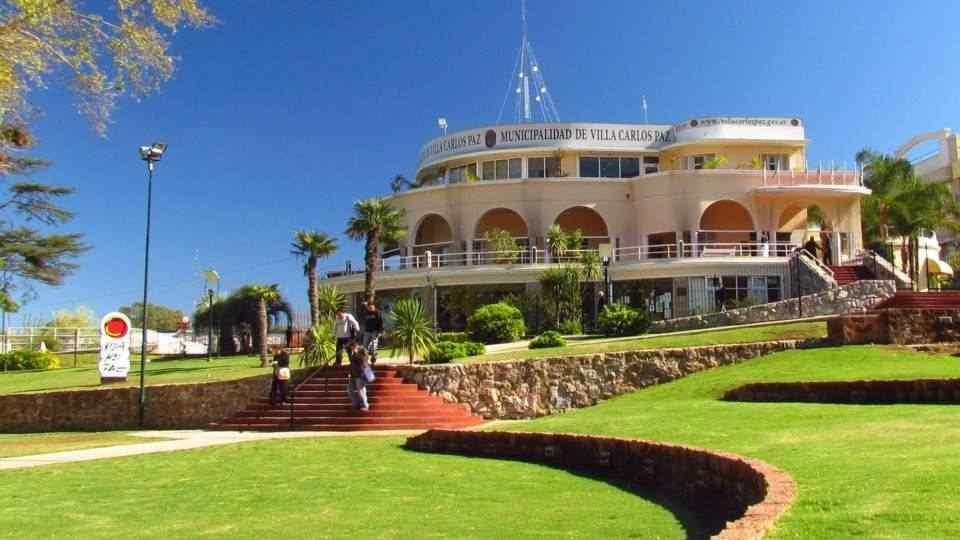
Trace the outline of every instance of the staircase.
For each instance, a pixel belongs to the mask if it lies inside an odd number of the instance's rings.
[[[873,275],[864,265],[831,265],[829,267],[832,272],[837,285],[841,286],[861,280],[874,279]]]
[[[936,291],[924,292],[898,291],[895,295],[877,306],[873,309],[897,308],[902,309],[960,309],[960,291]]]
[[[449,403],[411,383],[405,383],[394,368],[387,366],[375,366],[376,381],[367,387],[370,410],[366,412],[353,410],[346,390],[348,379],[348,367],[320,369],[293,391],[294,405],[272,406],[268,397],[258,398],[244,410],[225,420],[211,424],[208,428],[219,430],[267,431],[272,430],[353,431],[443,428],[461,428],[478,425],[484,421],[481,417],[473,415],[465,405]]]

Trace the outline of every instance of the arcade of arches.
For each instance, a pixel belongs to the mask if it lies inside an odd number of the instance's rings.
[[[699,241],[706,243],[726,243],[749,242],[755,237],[755,228],[753,219],[750,213],[742,204],[729,200],[721,200],[713,203],[704,210],[699,223]]]

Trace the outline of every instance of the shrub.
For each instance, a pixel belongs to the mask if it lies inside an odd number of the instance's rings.
[[[555,331],[547,331],[542,334],[531,341],[529,345],[530,349],[548,348],[557,347],[562,347],[566,345],[566,341],[562,335]]]
[[[427,361],[430,363],[446,363],[454,359],[481,355],[485,353],[485,348],[483,344],[470,341],[458,342],[446,341],[442,341],[437,343],[433,349],[427,355]]]
[[[484,344],[472,341],[466,341],[462,343],[466,356],[480,356],[485,354],[486,350]]]
[[[583,333],[583,329],[581,321],[578,319],[572,319],[561,322],[559,329],[559,334],[570,335],[578,335]]]
[[[649,326],[649,319],[645,311],[638,310],[624,304],[618,303],[614,303],[605,307],[599,316],[597,322],[598,328],[603,335],[614,336],[625,336],[641,334],[645,332]]]
[[[427,315],[419,299],[411,298],[397,300],[391,312],[390,317],[393,327],[390,336],[397,348],[407,353],[411,364],[414,363],[418,353],[427,353],[435,347],[436,337],[431,319]]]
[[[0,354],[0,370],[4,369],[12,371],[19,370],[40,370],[60,368],[60,360],[56,355],[37,351],[12,351],[4,354]]]
[[[437,334],[437,340],[443,342],[462,343],[468,341],[468,335],[464,332],[445,332]]]
[[[516,341],[525,334],[525,326],[523,316],[517,308],[505,303],[488,304],[478,309],[467,320],[467,330],[471,339],[484,343],[500,343]]]
[[[466,357],[466,353],[464,350],[463,344],[449,341],[443,341],[437,343],[428,353],[426,357],[428,363],[434,364],[439,363],[446,363],[456,358]]]
[[[300,357],[300,366],[319,366],[326,365],[334,359],[336,347],[336,338],[333,332],[333,322],[332,318],[321,317],[320,321],[310,329],[306,336],[303,353]]]

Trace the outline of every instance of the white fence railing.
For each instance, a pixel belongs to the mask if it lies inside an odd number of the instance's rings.
[[[559,256],[546,250],[532,247],[528,249],[509,251],[483,251],[440,253],[433,254],[428,251],[420,255],[393,257],[383,262],[380,268],[381,272],[416,271],[468,266],[521,265],[561,263],[577,263],[588,253],[600,256],[599,249],[568,250]],[[788,257],[800,245],[789,242],[766,242],[744,241],[740,242],[683,242],[624,247],[613,250],[611,264],[629,263],[639,261],[666,259],[724,257]],[[344,270],[333,270],[323,273],[328,278],[362,273],[363,265],[347,265]]]
[[[38,350],[42,345],[48,349],[66,352],[98,350],[100,337],[98,327],[75,328],[27,327],[10,327],[0,330],[0,352],[7,352],[17,350]]]

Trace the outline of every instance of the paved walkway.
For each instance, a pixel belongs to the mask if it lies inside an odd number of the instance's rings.
[[[131,435],[154,439],[148,442],[127,444],[61,452],[4,458],[0,459],[0,470],[7,470],[96,460],[155,453],[185,450],[245,442],[275,439],[296,438],[357,436],[414,435],[423,432],[419,430],[369,431],[359,432],[254,432],[179,430],[177,431],[146,431],[130,433]]]

